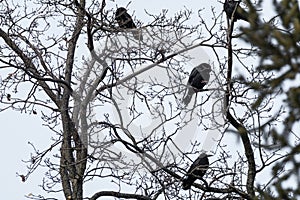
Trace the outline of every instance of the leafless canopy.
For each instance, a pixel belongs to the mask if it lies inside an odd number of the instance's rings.
[[[171,16],[164,9],[157,16],[145,10],[144,14],[151,20],[147,22],[138,21],[132,10],[128,10],[136,24],[137,29],[121,29],[115,21],[115,4],[110,1],[87,1],[83,0],[67,1],[25,1],[18,3],[7,0],[2,0],[0,6],[0,72],[0,112],[10,109],[41,117],[54,138],[44,150],[37,149],[31,142],[33,152],[29,160],[25,161],[28,166],[28,172],[19,172],[22,181],[27,181],[37,168],[44,168],[48,171],[42,181],[42,188],[52,196],[63,194],[65,199],[74,200],[89,199],[94,200],[106,197],[126,199],[296,199],[299,195],[299,160],[296,156],[299,151],[299,133],[295,131],[300,119],[300,104],[299,73],[299,62],[300,18],[298,2],[294,0],[274,1],[277,15],[270,19],[261,19],[262,1],[254,3],[249,0],[239,6],[247,7],[249,22],[234,22],[223,13],[223,1],[210,8],[209,18],[205,18],[208,9],[196,11],[184,9]],[[208,84],[194,96],[190,104],[186,106],[182,101],[189,74],[193,68],[202,63],[208,63],[213,67]],[[201,151],[209,151],[214,154],[205,176],[198,179],[188,191],[182,190],[182,180],[193,161],[200,155]],[[33,199],[48,199],[37,193],[27,197]],[[197,25],[190,19],[197,14]]]

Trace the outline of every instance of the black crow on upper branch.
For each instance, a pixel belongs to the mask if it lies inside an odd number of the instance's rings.
[[[132,17],[128,14],[126,9],[123,7],[121,7],[117,9],[115,15],[115,19],[117,22],[120,28],[125,29],[135,29],[137,28],[135,24],[132,19]],[[132,30],[133,37],[137,40],[142,40],[141,34],[140,34],[138,30]]]
[[[224,10],[226,14],[229,19],[233,19],[233,22],[236,22],[238,20],[243,20],[249,22],[249,18],[248,20],[249,15],[244,9],[239,6],[240,2],[240,1],[229,0],[225,0],[223,7]]]
[[[184,104],[187,105],[188,105],[192,98],[193,94],[201,90],[208,82],[210,77],[211,67],[210,65],[206,63],[203,63],[193,69],[189,77],[187,85],[186,95],[183,100]]]
[[[208,155],[205,153],[201,153],[199,157],[195,160],[189,169],[186,176],[183,180],[182,182],[182,186],[183,190],[187,190],[191,188],[191,186],[194,182],[196,179],[201,178],[204,176],[209,167],[209,162],[208,157],[212,156],[213,155]]]

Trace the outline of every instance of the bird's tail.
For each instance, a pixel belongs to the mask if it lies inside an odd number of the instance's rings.
[[[183,190],[187,190],[191,188],[191,186],[195,180],[195,178],[193,177],[188,176],[186,177],[182,180],[182,188]]]
[[[194,93],[194,90],[192,88],[188,88],[186,94],[186,95],[183,99],[183,103],[187,106],[189,104]]]
[[[193,95],[187,94],[185,98],[184,96],[183,102],[186,106],[190,103],[192,96]]]
[[[139,40],[137,41],[142,41],[143,40],[142,36],[142,32],[141,29],[134,29],[136,30],[132,30],[132,32],[134,39]]]

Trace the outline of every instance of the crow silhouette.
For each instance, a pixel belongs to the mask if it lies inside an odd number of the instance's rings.
[[[203,63],[193,69],[189,77],[187,85],[188,86],[187,88],[185,97],[183,99],[184,104],[187,105],[188,105],[192,98],[193,94],[199,91],[208,83],[210,76],[211,67],[210,65],[206,63]]]
[[[225,0],[223,7],[224,10],[226,14],[229,19],[233,19],[233,22],[236,22],[238,20],[243,20],[249,22],[248,16],[249,16],[247,12],[242,8],[239,6],[240,2],[240,1],[229,0]]]
[[[134,38],[138,40],[142,40],[142,37],[138,30],[135,29],[137,28],[136,26],[132,19],[132,17],[128,14],[126,9],[123,7],[121,7],[117,9],[115,15],[115,19],[117,22],[120,28],[125,29],[134,29],[130,31],[132,32]]]
[[[183,190],[187,190],[190,189],[195,180],[201,177],[202,178],[205,174],[209,167],[209,162],[208,157],[212,156],[213,155],[208,155],[205,153],[201,153],[199,157],[195,160],[189,169],[186,176],[182,181],[182,186]]]

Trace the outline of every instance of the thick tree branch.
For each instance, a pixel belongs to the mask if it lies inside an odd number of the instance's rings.
[[[242,139],[243,144],[248,163],[248,173],[246,186],[248,194],[253,197],[255,196],[254,187],[254,182],[256,174],[256,169],[255,164],[254,155],[250,140],[248,134],[249,134],[246,128],[234,118],[230,112],[230,99],[232,91],[233,85],[231,81],[232,77],[233,59],[232,43],[231,42],[232,38],[232,34],[234,27],[234,23],[231,19],[231,23],[228,22],[229,26],[227,34],[228,48],[228,62],[227,77],[226,81],[227,87],[225,97],[225,101],[226,115],[227,119],[232,126],[236,128]]]
[[[91,200],[96,200],[101,197],[105,196],[109,196],[119,198],[129,199],[146,200],[151,200],[152,198],[146,196],[135,194],[123,193],[112,191],[100,191],[102,192],[98,192],[94,194],[91,198],[88,199]]]
[[[69,114],[69,101],[71,94],[65,85],[65,89],[62,96],[62,100],[61,115],[63,123],[63,140],[61,150],[61,158],[60,163],[61,165],[60,172],[64,194],[66,199],[82,199],[83,193],[83,179],[84,173],[86,166],[87,150],[81,141],[81,140],[73,122]],[[85,14],[81,9],[77,7],[77,17],[72,36],[68,43],[68,49],[65,72],[65,82],[71,83],[72,74],[75,54],[76,46],[84,24],[84,18]],[[85,8],[85,0],[80,0],[80,5]],[[73,153],[74,149],[76,152],[76,160]],[[71,145],[73,140],[75,144],[75,148]]]

